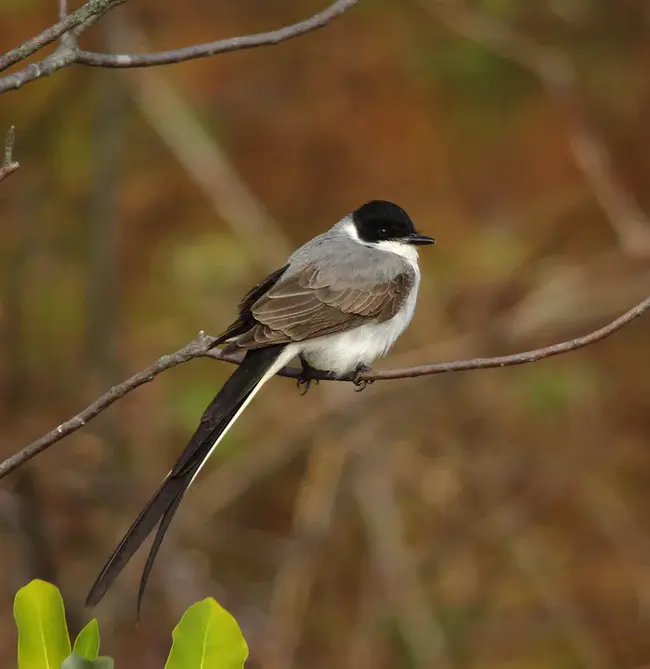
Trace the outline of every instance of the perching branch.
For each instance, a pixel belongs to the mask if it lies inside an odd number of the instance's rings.
[[[76,431],[116,401],[138,387],[149,382],[166,370],[199,357],[210,357],[235,364],[241,363],[243,356],[236,354],[225,355],[220,349],[209,349],[215,339],[201,331],[197,337],[175,353],[161,357],[152,365],[112,388],[80,413],[30,444],[0,464],[0,479],[21,465],[63,438]],[[361,378],[368,381],[407,378],[451,372],[526,364],[581,348],[606,338],[650,309],[650,296],[621,316],[603,327],[581,337],[533,350],[504,356],[463,360],[428,364],[406,368],[364,373]],[[326,380],[353,381],[352,376],[335,379],[325,372],[315,372],[313,379]],[[277,374],[291,378],[299,378],[300,370],[293,368],[285,368]]]
[[[5,141],[2,165],[0,167],[0,182],[11,174],[18,170],[20,165],[13,158],[13,151],[15,140],[15,130],[14,126],[11,126],[7,133]]]
[[[307,19],[292,25],[264,33],[235,37],[169,51],[146,54],[107,54],[81,50],[72,44],[62,44],[54,53],[43,60],[29,65],[23,69],[0,78],[0,93],[17,89],[29,82],[52,73],[73,63],[95,67],[123,68],[146,67],[183,62],[188,60],[212,56],[216,54],[268,45],[274,45],[294,38],[323,27],[356,4],[359,0],[336,0],[329,7]],[[85,29],[104,12],[125,0],[90,0],[87,4],[51,28],[0,58],[0,70],[21,61],[73,28],[76,36],[81,29]],[[84,9],[84,18],[77,20]]]

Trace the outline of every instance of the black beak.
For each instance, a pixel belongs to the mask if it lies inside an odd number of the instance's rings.
[[[407,237],[406,242],[413,245],[426,245],[435,244],[436,242],[434,239],[428,236],[417,233],[412,233]]]

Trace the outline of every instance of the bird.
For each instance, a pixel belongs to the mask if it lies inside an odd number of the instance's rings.
[[[292,254],[285,265],[273,272],[245,295],[239,304],[238,317],[211,345],[225,345],[224,352],[243,352],[245,357],[205,410],[198,427],[173,467],[104,565],[87,595],[86,606],[96,606],[131,558],[157,526],[157,530],[142,573],[137,598],[138,619],[142,601],[155,559],[167,529],[185,494],[217,446],[262,386],[293,359],[298,358],[303,368],[298,382],[308,390],[315,369],[334,377],[353,376],[355,385],[362,389],[367,383],[361,377],[376,359],[386,354],[411,321],[415,309],[420,279],[418,247],[435,243],[434,239],[418,232],[406,211],[393,202],[373,199],[346,215],[330,229],[307,242]]]

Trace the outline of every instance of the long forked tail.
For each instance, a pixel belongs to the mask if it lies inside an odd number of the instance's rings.
[[[142,574],[138,596],[138,613],[153,563],[166,531],[185,493],[211,454],[237,418],[264,383],[276,373],[287,361],[284,346],[273,346],[248,352],[244,360],[224,385],[205,411],[197,429],[173,468],[128,531],[102,569],[87,597],[86,606],[94,606],[99,602],[130,559],[157,525],[158,529]]]

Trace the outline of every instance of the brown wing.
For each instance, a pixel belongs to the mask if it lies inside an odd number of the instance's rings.
[[[272,273],[247,293],[242,299],[239,304],[239,318],[223,332],[213,344],[215,346],[224,342],[233,337],[237,337],[256,325],[256,322],[251,312],[252,305],[269,290],[278,281],[289,266],[288,264]]]
[[[390,281],[384,283],[353,287],[332,280],[314,267],[309,266],[285,279],[281,279],[253,304],[249,310],[256,324],[237,339],[236,347],[249,349],[294,342],[306,339],[346,331],[367,321],[382,322],[390,319],[398,312],[408,294],[414,278],[406,273],[400,274]]]

